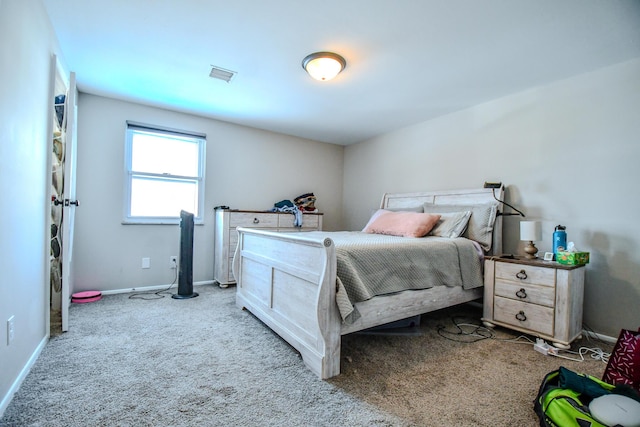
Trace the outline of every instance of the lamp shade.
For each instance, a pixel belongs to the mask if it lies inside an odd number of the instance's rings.
[[[541,241],[541,229],[539,221],[520,221],[520,240],[527,241]]]
[[[340,55],[330,52],[316,52],[305,57],[302,63],[302,66],[312,78],[321,81],[327,81],[332,79],[338,75],[346,66],[346,61]]]

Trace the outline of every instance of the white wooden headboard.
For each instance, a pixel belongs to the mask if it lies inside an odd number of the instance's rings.
[[[484,188],[453,190],[446,190],[404,193],[385,193],[382,198],[381,209],[392,208],[408,208],[421,206],[425,203],[462,205],[474,205],[490,203],[497,203],[496,198],[500,200],[504,200],[504,186],[498,189]],[[489,255],[497,255],[502,254],[502,216],[498,215],[494,224],[494,228],[492,238],[492,247]],[[502,210],[500,205],[498,211]]]

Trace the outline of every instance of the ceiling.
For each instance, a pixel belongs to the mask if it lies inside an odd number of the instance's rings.
[[[301,0],[116,0],[98,1],[76,0],[42,0],[52,21],[67,65],[76,72],[79,91],[173,110],[329,143],[346,145],[517,92],[640,56],[640,0],[623,0]],[[341,54],[347,61],[346,69],[331,82],[319,82],[310,78],[301,67],[301,60],[309,53],[325,50]],[[238,73],[230,83],[208,77],[212,64]]]

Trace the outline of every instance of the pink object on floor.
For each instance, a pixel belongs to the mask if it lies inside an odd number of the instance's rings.
[[[85,291],[81,292],[75,293],[72,296],[72,303],[85,303],[92,302],[100,300],[102,296],[101,292],[97,291]]]

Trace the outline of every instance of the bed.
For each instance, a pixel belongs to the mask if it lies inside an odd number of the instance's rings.
[[[341,243],[347,234],[367,234],[359,232],[311,232],[283,233],[238,227],[239,238],[233,262],[233,272],[237,281],[236,298],[237,306],[250,312],[299,351],[306,365],[323,380],[340,374],[340,336],[481,298],[483,291],[483,275],[467,275],[474,282],[456,286],[449,284],[404,290],[386,289],[383,294],[349,301],[338,271],[344,269],[343,262],[348,253]],[[479,257],[476,250],[475,269],[483,267],[482,256],[502,253],[502,218],[497,210],[498,204],[496,198],[503,200],[503,189],[482,189],[404,193],[388,193],[383,196],[380,208],[393,211],[410,211],[423,208],[425,212],[454,212],[463,207],[472,209],[471,218],[481,218],[480,209],[491,208],[493,213]],[[432,240],[401,237],[378,236],[385,245],[393,244],[393,239],[415,241]],[[373,268],[373,277],[383,275],[385,279],[397,274],[386,272],[383,262],[381,267]],[[435,236],[434,241],[457,241],[462,249],[472,239],[468,238],[445,239]],[[448,281],[447,271],[440,270],[444,282]],[[404,271],[415,268],[419,263],[412,262]],[[357,315],[346,314],[350,305]],[[451,268],[463,261],[450,261]],[[473,231],[470,224],[465,236]],[[473,242],[474,249],[479,246],[477,242]]]

